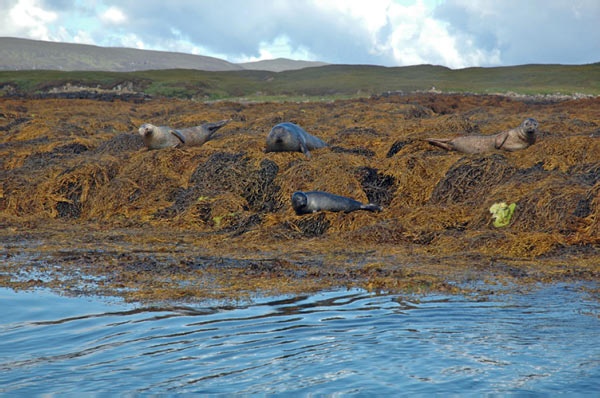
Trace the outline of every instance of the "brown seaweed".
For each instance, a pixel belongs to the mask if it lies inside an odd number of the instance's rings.
[[[0,193],[1,285],[16,288],[43,286],[65,291],[120,295],[132,299],[197,299],[261,293],[304,292],[337,287],[359,286],[367,289],[416,292],[431,290],[464,291],[472,280],[519,283],[600,279],[600,140],[593,133],[600,123],[600,98],[546,102],[529,102],[497,96],[413,94],[389,95],[327,103],[206,103],[167,99],[147,100],[139,103],[77,99],[0,99]],[[534,117],[540,122],[540,139],[522,152],[465,155],[440,152],[421,141],[429,135],[490,134],[510,128],[526,117]],[[145,151],[135,129],[143,122],[182,127],[225,118],[233,121],[202,147]],[[298,217],[290,207],[290,195],[297,190],[322,190],[383,206],[382,213],[322,213]],[[284,120],[297,123],[333,145],[315,152],[310,160],[297,153],[263,153],[266,136],[273,125]],[[488,209],[495,202],[517,203],[511,224],[504,228],[493,227]]]

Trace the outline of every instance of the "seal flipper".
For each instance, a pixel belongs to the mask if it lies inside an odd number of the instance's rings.
[[[455,150],[453,146],[449,142],[453,139],[440,139],[427,138],[425,141],[435,146],[439,147],[448,151],[452,151]]]
[[[362,204],[360,208],[362,210],[364,210],[374,212],[381,212],[382,210],[382,208],[378,205],[370,203],[368,204]]]
[[[181,144],[185,145],[186,142],[184,137],[182,133],[180,131],[172,129],[170,129],[170,133],[172,134],[181,141]]]
[[[497,149],[501,149],[502,147],[505,143],[509,136],[508,132],[504,132],[503,137],[500,135],[496,137],[494,142],[496,150]]]
[[[301,151],[307,158],[311,159],[311,154],[307,147],[307,146],[304,140],[301,140],[300,143],[300,147]]]

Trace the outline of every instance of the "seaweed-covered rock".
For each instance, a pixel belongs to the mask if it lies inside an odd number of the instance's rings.
[[[324,213],[319,213],[321,214],[311,216],[307,216],[303,217],[296,221],[292,222],[293,226],[301,231],[302,235],[306,237],[314,237],[322,235],[329,229],[331,223],[326,217]]]
[[[250,210],[260,212],[273,212],[280,208],[281,205],[278,200],[278,195],[280,188],[274,181],[279,171],[279,168],[276,163],[268,159],[264,159],[260,165],[260,169],[254,172],[252,176],[248,181],[242,194],[248,203]]]
[[[190,184],[195,185],[202,194],[207,194],[214,195],[215,193],[230,192],[242,193],[249,180],[252,170],[248,163],[248,159],[241,153],[234,153],[220,152],[213,155],[207,160],[199,165],[190,177]]]
[[[397,187],[395,177],[381,173],[376,169],[368,167],[360,167],[357,171],[363,189],[370,203],[377,204],[381,206],[388,206],[392,200]]]
[[[390,149],[386,155],[387,159],[393,156],[402,150],[405,146],[411,142],[412,141],[403,140],[399,140],[394,142],[390,148]]]
[[[364,148],[359,147],[355,148],[346,148],[338,146],[333,146],[329,148],[332,152],[339,153],[343,153],[356,155],[368,157],[372,157],[375,156],[375,152],[372,151]]]
[[[124,152],[131,152],[136,151],[144,147],[143,139],[138,134],[124,133],[116,136],[100,144],[93,152],[99,154],[104,154],[117,155]]]
[[[63,194],[66,200],[61,200],[56,203],[56,209],[59,218],[76,219],[80,217],[81,213],[82,205],[81,201],[82,187],[73,182],[69,182],[59,189],[59,193]]]
[[[457,161],[448,171],[442,180],[437,184],[432,193],[430,203],[435,204],[444,204],[461,203],[470,204],[478,202],[485,198],[487,193],[497,185],[503,183],[515,173],[516,169],[510,165],[506,158],[502,155],[498,154],[476,158],[465,157]]]

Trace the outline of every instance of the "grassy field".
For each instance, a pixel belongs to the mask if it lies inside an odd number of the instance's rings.
[[[33,71],[0,71],[0,94],[14,92],[27,95],[47,92],[54,87],[63,87],[67,82],[74,86],[97,88],[111,90],[123,83],[130,83],[134,91],[151,95],[206,100],[231,99],[244,97],[250,99],[271,98],[300,98],[364,96],[392,91],[411,91],[436,89],[445,92],[500,93],[514,92],[520,94],[576,94],[600,95],[600,63],[585,65],[526,65],[510,67],[451,69],[439,66],[425,65],[392,68],[363,65],[331,65],[285,72],[247,71],[212,72],[180,69],[131,72],[89,72]]]

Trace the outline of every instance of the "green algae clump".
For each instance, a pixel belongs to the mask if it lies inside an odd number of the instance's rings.
[[[492,215],[494,219],[493,225],[496,227],[504,227],[509,225],[511,219],[513,214],[516,207],[516,203],[512,203],[508,205],[504,202],[499,203],[495,203],[491,206],[489,210]]]

